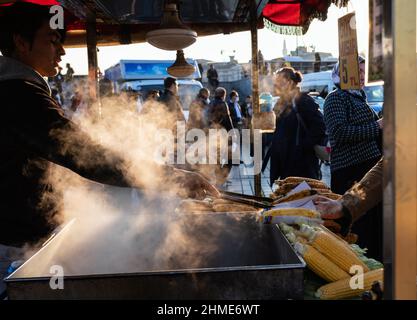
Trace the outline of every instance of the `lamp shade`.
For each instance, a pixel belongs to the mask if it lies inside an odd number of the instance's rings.
[[[195,67],[187,62],[185,59],[183,50],[178,50],[177,52],[177,56],[176,60],[173,65],[167,68],[167,72],[171,75],[175,77],[180,77],[178,78],[190,76],[192,74],[196,71]]]
[[[163,13],[162,22],[159,29],[151,31],[146,34],[146,39],[148,43],[160,49],[167,50],[180,50],[192,45],[196,41],[197,33],[184,25],[180,20],[176,4],[172,3],[165,5]]]

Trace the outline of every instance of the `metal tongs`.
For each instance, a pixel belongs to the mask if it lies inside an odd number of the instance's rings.
[[[219,190],[221,194],[221,198],[223,199],[232,201],[244,204],[250,205],[257,208],[269,208],[273,207],[272,199],[270,198],[265,197],[261,197],[250,195],[242,194],[228,191],[220,190]]]

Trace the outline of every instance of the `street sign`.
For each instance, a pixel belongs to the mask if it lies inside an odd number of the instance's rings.
[[[360,89],[360,80],[359,73],[358,54],[357,43],[356,24],[355,13],[350,13],[338,19],[339,43],[340,83],[341,89],[347,90],[352,89]]]

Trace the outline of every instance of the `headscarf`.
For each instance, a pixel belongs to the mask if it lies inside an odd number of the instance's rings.
[[[332,80],[337,87],[340,87],[340,81],[341,83],[340,74],[340,66],[339,62],[337,62],[332,71]],[[348,89],[350,90],[345,90],[352,94],[358,96],[363,97],[363,90],[361,89]],[[363,63],[365,62],[365,58],[361,56],[358,57],[359,64]]]

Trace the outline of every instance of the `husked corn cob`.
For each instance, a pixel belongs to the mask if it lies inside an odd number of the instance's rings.
[[[304,181],[307,182],[322,182],[319,180],[310,178],[302,177],[290,176],[292,177],[288,177],[282,180],[277,180],[279,181],[283,181],[285,183],[300,183]]]
[[[335,193],[328,192],[330,193],[322,193],[321,195],[327,198],[334,200],[338,200],[343,196]]]
[[[326,300],[340,299],[349,298],[357,296],[366,291],[370,290],[374,282],[379,281],[383,284],[383,268],[370,271],[363,274],[364,278],[363,289],[352,289],[350,286],[350,282],[351,278],[344,279],[331,283],[325,285],[319,288],[316,293],[316,296],[321,299]]]
[[[300,253],[303,257],[306,262],[308,267],[315,273],[327,281],[331,282],[336,281],[350,277],[348,273],[344,271],[317,250],[308,244],[296,243],[295,246],[296,251]]]
[[[213,207],[214,211],[217,212],[256,212],[260,210],[260,209],[249,205],[239,204],[214,204]]]
[[[328,194],[330,191],[330,189],[324,188],[312,188],[312,190],[316,191],[319,195]]]
[[[361,266],[366,273],[369,269],[348,246],[346,242],[337,238],[329,233],[324,231],[314,231],[310,237],[310,241],[313,247],[320,251],[324,255],[332,261],[343,270],[350,273],[350,268],[355,265]]]
[[[327,228],[327,227],[324,222],[324,225],[319,225],[319,229],[322,230],[335,238],[343,243],[343,245],[357,255],[350,245],[354,243],[358,240],[358,235],[350,232],[344,237],[343,237],[339,234],[338,234]]]
[[[290,195],[288,195],[284,197],[277,200],[276,203],[280,203],[292,201],[300,199],[311,196],[316,194],[316,191],[312,190],[303,190]]]
[[[273,209],[265,212],[263,216],[296,216],[312,218],[316,218],[316,219],[320,218],[320,214],[318,211],[304,208],[283,208],[279,209]]]

